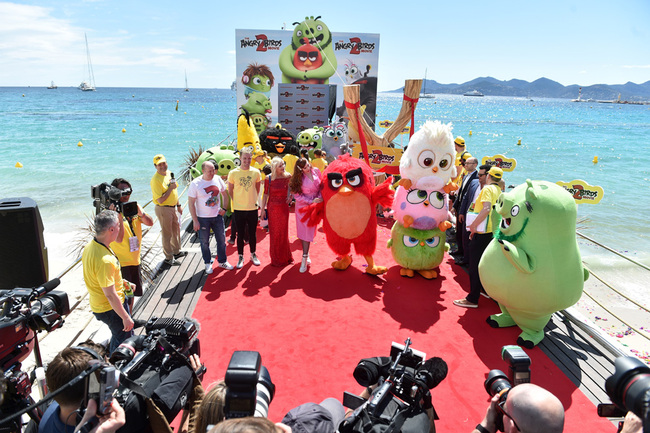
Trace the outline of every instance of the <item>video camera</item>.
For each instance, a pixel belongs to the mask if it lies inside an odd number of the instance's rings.
[[[63,316],[68,315],[70,311],[68,298],[66,292],[53,290],[61,283],[58,278],[47,282],[38,288],[16,288],[8,290],[0,290],[0,369],[4,374],[5,387],[4,398],[0,405],[0,420],[14,414],[33,403],[31,396],[31,382],[27,373],[21,371],[21,364],[36,347],[37,363],[41,363],[36,334],[41,331],[52,331],[60,327],[64,322]],[[20,426],[20,418],[15,418],[12,422],[10,429],[18,430]],[[36,420],[40,419],[40,413],[36,411],[30,411],[29,416]]]
[[[106,209],[112,204],[114,205],[117,212],[121,213],[127,218],[132,217],[138,214],[138,209],[137,202],[133,201],[123,203],[119,200],[124,196],[131,194],[131,189],[122,190],[105,182],[102,184],[91,186],[91,197],[94,199],[93,202],[97,214]]]
[[[484,383],[484,387],[490,396],[499,395],[499,399],[497,407],[503,416],[502,407],[505,403],[509,392],[512,387],[524,383],[530,383],[530,368],[531,360],[521,347],[514,345],[502,346],[502,357],[509,365],[510,378],[500,370],[496,369],[490,371]],[[498,430],[504,432],[503,420],[502,417],[497,417],[496,424]]]
[[[613,404],[598,404],[598,415],[602,417],[624,417],[629,410],[640,418],[643,422],[644,432],[650,431],[650,367],[635,357],[620,357],[615,360],[615,373],[606,380],[605,385],[605,389]]]
[[[144,431],[149,425],[147,414],[146,399],[151,398],[167,421],[171,422],[186,404],[192,392],[195,374],[188,360],[190,354],[200,354],[200,344],[198,339],[199,323],[191,319],[159,318],[153,317],[148,322],[136,321],[136,327],[144,326],[147,335],[138,335],[130,337],[114,350],[110,357],[110,362],[120,371],[120,380],[115,397],[125,411],[128,422],[120,431],[124,433]],[[202,375],[205,370],[204,366],[196,375]]]
[[[235,351],[231,357],[225,376],[225,381],[227,388],[224,412],[227,419],[251,416],[268,417],[269,406],[274,396],[275,386],[266,367],[262,365],[261,355],[254,351]]]
[[[404,345],[392,342],[390,357],[379,357],[362,359],[354,370],[353,376],[360,385],[368,387],[377,385],[368,401],[345,391],[343,405],[355,410],[352,415],[344,420],[339,427],[340,433],[359,432],[366,432],[377,427],[384,433],[429,431],[429,418],[425,410],[432,409],[434,419],[438,419],[432,404],[430,390],[436,387],[447,375],[447,363],[436,356],[425,361],[426,355],[422,352],[410,348],[411,341],[408,337]]]

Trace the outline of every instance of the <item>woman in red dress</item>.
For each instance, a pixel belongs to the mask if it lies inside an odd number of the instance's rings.
[[[262,212],[266,211],[268,222],[270,241],[270,248],[271,264],[274,266],[284,266],[293,263],[290,247],[288,235],[289,203],[292,201],[289,193],[289,181],[291,176],[285,169],[285,163],[280,157],[274,157],[271,162],[271,174],[265,178],[264,194],[262,206]]]

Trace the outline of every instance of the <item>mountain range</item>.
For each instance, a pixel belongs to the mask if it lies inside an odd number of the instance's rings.
[[[461,84],[442,84],[432,80],[427,80],[423,85],[423,90],[426,86],[427,93],[440,94],[462,94],[469,91],[477,90],[487,96],[539,97],[546,98],[561,98],[574,99],[578,97],[580,86],[582,99],[606,100],[617,100],[619,96],[622,101],[650,101],[650,81],[640,84],[629,82],[619,85],[598,84],[589,86],[570,85],[566,86],[552,80],[542,77],[532,82],[516,79],[505,81],[498,80],[492,77],[480,77]],[[390,92],[403,92],[403,87]]]

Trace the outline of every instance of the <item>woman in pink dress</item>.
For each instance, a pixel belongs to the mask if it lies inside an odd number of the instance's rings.
[[[314,238],[316,227],[308,226],[300,220],[304,215],[303,208],[313,203],[317,203],[322,201],[321,191],[320,172],[317,168],[312,167],[308,160],[304,158],[300,158],[296,163],[294,171],[290,183],[290,189],[295,199],[295,210],[297,233],[298,238],[302,241],[302,248],[303,252],[300,270],[301,273],[306,272],[308,266],[311,262],[309,255],[309,247]]]
[[[291,202],[289,190],[289,183],[291,176],[285,169],[285,163],[280,157],[274,157],[271,162],[271,174],[267,176],[265,180],[264,193],[262,207],[262,216],[266,210],[270,239],[270,249],[271,264],[274,266],[285,266],[293,262],[293,258],[291,253],[288,234],[289,203]]]

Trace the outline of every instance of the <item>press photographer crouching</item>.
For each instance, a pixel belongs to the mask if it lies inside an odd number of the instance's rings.
[[[98,406],[99,418],[91,417],[91,423],[84,429],[89,432],[97,421],[106,421],[114,406],[122,407],[125,413],[126,424],[120,429],[120,433],[171,432],[170,422],[185,408],[188,415],[195,409],[194,405],[203,395],[200,378],[205,371],[199,360],[198,326],[194,321],[169,318],[153,318],[145,324],[146,335],[134,336],[124,341],[111,355],[110,364],[105,362],[103,347],[95,345],[92,350],[81,346],[65,349],[55,357],[46,370],[47,383],[51,391],[60,390],[59,394],[52,393],[56,401],[48,410],[39,428],[40,432],[72,431],[92,399]],[[83,381],[76,380],[82,375]]]
[[[530,383],[530,359],[524,351],[518,346],[503,346],[502,351],[502,358],[509,363],[511,379],[500,370],[491,370],[485,382],[485,389],[492,398],[484,418],[472,432],[485,433],[495,433],[496,431],[530,433],[562,433],[564,425],[564,408],[558,398],[548,391],[536,385]]]
[[[410,348],[410,338],[405,341],[405,345],[392,344],[390,357],[376,357],[361,360],[353,374],[359,384],[367,387],[361,397],[345,392],[343,405],[354,410],[338,427],[339,433],[366,433],[370,432],[381,433],[435,433],[434,421],[438,418],[432,403],[431,390],[444,380],[448,370],[446,362],[438,357],[431,358],[425,361],[426,354]]]

